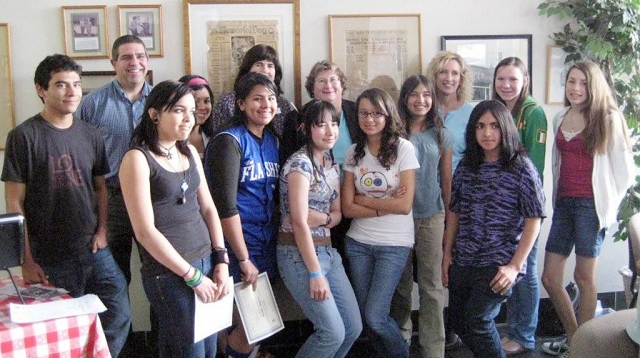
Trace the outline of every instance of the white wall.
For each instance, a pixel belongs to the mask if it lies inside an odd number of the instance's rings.
[[[546,46],[553,43],[549,36],[563,25],[555,20],[538,16],[537,6],[540,0],[482,0],[478,1],[462,0],[434,1],[430,0],[349,0],[301,0],[301,27],[300,31],[302,80],[314,63],[329,56],[328,14],[385,14],[422,13],[422,47],[423,69],[439,48],[441,35],[478,35],[533,34],[533,96],[543,103],[545,98]],[[47,55],[64,51],[61,14],[61,5],[94,5],[94,0],[67,0],[63,2],[47,0],[10,1],[1,1],[0,22],[11,24],[11,42],[16,121],[21,122],[40,111],[41,104],[33,88],[33,74],[38,63]],[[154,72],[154,82],[178,78],[184,74],[183,14],[182,10],[183,4],[181,0],[138,0],[136,4],[161,4],[164,18],[164,57],[150,59],[150,67]],[[622,283],[617,271],[626,261],[626,244],[614,243],[609,238],[603,248],[597,274],[600,292],[622,291]],[[126,1],[102,0],[108,7],[110,42],[117,37],[117,5]],[[85,70],[112,70],[108,59],[80,60]],[[550,224],[551,208],[548,202],[548,219],[544,222],[540,238],[539,269],[542,270],[544,247]],[[561,107],[557,105],[543,105],[550,121]],[[545,175],[545,187],[549,198],[550,178],[550,167],[548,158]],[[303,103],[309,99],[305,91],[301,88]],[[5,211],[4,201],[0,201],[0,213]],[[573,267],[573,259],[569,260],[568,267]],[[550,154],[551,143],[549,139],[547,148]],[[0,160],[4,159],[4,153],[0,153]],[[0,183],[0,190],[4,191],[4,186]],[[567,280],[572,276],[567,272]]]

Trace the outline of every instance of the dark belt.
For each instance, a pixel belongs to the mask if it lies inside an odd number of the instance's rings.
[[[278,235],[277,243],[283,245],[292,245],[297,246],[295,240],[294,234],[290,232],[279,232]],[[331,246],[331,236],[326,236],[324,237],[312,237],[314,246]]]

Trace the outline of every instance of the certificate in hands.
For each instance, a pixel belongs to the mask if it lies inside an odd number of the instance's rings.
[[[204,303],[197,294],[195,296],[194,344],[205,338],[232,325],[233,307],[233,298],[234,294],[233,290],[229,290],[228,294],[218,301],[209,303]],[[229,286],[233,286],[233,277],[229,276]]]
[[[241,282],[234,285],[235,297],[236,302],[244,327],[245,333],[249,343],[252,344],[264,339],[283,329],[284,325],[267,275],[265,272],[259,274],[256,282],[258,287],[253,291],[253,286]]]

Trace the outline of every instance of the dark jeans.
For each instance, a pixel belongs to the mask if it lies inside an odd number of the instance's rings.
[[[496,328],[494,319],[499,314],[501,302],[511,295],[511,289],[504,295],[492,292],[489,284],[497,272],[497,267],[466,267],[453,264],[449,269],[449,313],[453,329],[476,357],[491,358],[495,357],[502,358],[506,356],[501,346],[500,337]]]
[[[142,278],[144,289],[158,320],[158,335],[159,357],[184,358],[215,358],[216,354],[217,334],[212,335],[194,344],[195,293],[178,275],[170,273],[154,276],[146,276]],[[211,255],[191,263],[192,266],[201,270],[203,275],[211,277],[213,272]],[[217,317],[210,317],[211,320]]]
[[[108,310],[99,314],[111,355],[116,358],[122,349],[128,336],[131,318],[127,284],[121,271],[114,260],[109,247],[97,251],[94,255],[90,251],[72,260],[63,262],[55,266],[43,266],[42,268],[49,277],[49,281],[55,286],[67,289],[74,298],[88,294],[96,294]]]
[[[108,243],[116,262],[122,271],[126,279],[128,285],[131,280],[131,274],[130,263],[132,247],[132,243],[135,235],[127,212],[122,194],[119,188],[108,188],[108,212],[107,233]]]

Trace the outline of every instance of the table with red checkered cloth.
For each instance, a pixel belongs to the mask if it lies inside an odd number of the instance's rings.
[[[98,358],[111,357],[101,324],[97,314],[92,314],[68,317],[26,324],[20,324],[11,322],[9,310],[9,303],[20,303],[18,297],[0,295],[0,357],[4,358],[41,357],[60,358],[71,357],[69,358],[83,357]],[[3,277],[0,282],[0,287],[12,284],[9,277]],[[14,275],[15,282],[20,286],[25,286],[21,277]],[[37,303],[42,301],[24,298],[27,304]],[[47,300],[50,301],[71,298],[67,295]]]

